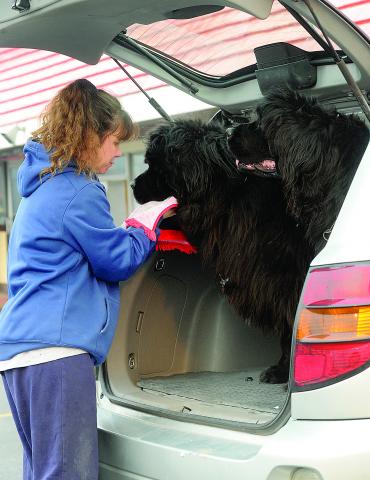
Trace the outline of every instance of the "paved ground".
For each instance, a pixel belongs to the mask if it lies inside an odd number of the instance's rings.
[[[21,480],[22,476],[22,450],[20,442],[10,411],[3,386],[2,380],[0,377],[0,480]],[[7,298],[4,286],[0,284],[0,311]]]
[[[11,416],[4,389],[2,379],[0,379],[0,480],[22,480],[22,449],[18,435]]]

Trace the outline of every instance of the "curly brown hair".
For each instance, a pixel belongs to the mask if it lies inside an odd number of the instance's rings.
[[[137,127],[133,122],[130,116],[122,107],[118,99],[104,90],[96,88],[92,83],[85,79],[79,79],[64,87],[50,102],[41,116],[41,127],[32,132],[33,139],[43,144],[46,150],[50,151],[50,166],[42,171],[41,175],[48,173],[55,174],[61,171],[72,161],[76,164],[78,173],[82,172],[90,175],[95,173],[92,167],[92,160],[96,157],[98,149],[107,135],[115,133],[121,141],[128,140],[135,137],[137,133]]]

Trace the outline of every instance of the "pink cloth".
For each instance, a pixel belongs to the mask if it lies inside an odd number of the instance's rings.
[[[178,206],[178,203],[175,197],[170,197],[163,201],[151,201],[137,207],[132,212],[122,224],[126,228],[130,226],[143,229],[148,237],[153,241],[157,241],[157,238],[155,230],[160,219],[167,211]]]

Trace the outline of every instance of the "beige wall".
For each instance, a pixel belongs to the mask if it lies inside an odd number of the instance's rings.
[[[0,284],[6,284],[7,282],[7,236],[5,231],[0,231]]]

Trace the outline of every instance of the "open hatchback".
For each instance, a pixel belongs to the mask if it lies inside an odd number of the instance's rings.
[[[156,252],[131,280],[122,284],[120,321],[109,356],[98,375],[98,416],[101,480],[131,479],[180,480],[198,479],[239,480],[361,480],[370,478],[370,369],[370,333],[368,313],[370,306],[370,225],[369,218],[370,152],[367,148],[326,245],[311,263],[298,310],[292,349],[292,368],[288,386],[259,383],[259,372],[278,360],[280,354],[279,339],[246,325],[229,306],[212,274],[203,268],[197,255],[187,255],[178,251]],[[200,0],[53,0],[16,0],[12,9],[9,1],[0,4],[0,47],[23,47],[55,51],[94,65],[103,54],[144,71],[202,101],[219,108],[218,119],[227,122],[249,118],[270,87],[284,85],[317,98],[323,107],[335,106],[341,113],[357,113],[365,122],[370,92],[370,48],[366,32],[370,32],[370,1],[355,2],[308,0],[252,0],[216,1],[209,5]],[[329,341],[322,345],[318,334],[305,343],[302,334],[303,311],[321,300],[325,287],[343,300],[343,308],[352,307],[343,321],[349,325],[343,348],[358,341],[353,349],[334,351]]]

